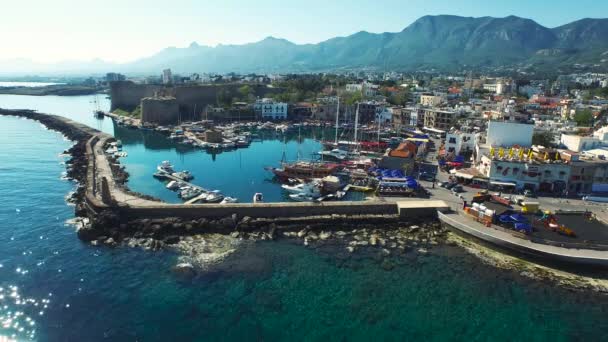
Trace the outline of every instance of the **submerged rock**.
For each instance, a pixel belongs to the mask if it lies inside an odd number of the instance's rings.
[[[326,240],[330,238],[333,235],[329,232],[322,231],[319,235],[319,238],[322,240]]]
[[[117,245],[116,241],[111,237],[108,237],[104,242],[105,245],[109,247],[116,247]]]
[[[196,274],[196,271],[194,267],[191,263],[189,263],[183,262],[185,263],[180,263],[174,266],[172,270],[176,275],[182,278],[189,279],[193,278]]]

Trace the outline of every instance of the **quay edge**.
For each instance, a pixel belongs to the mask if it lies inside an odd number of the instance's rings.
[[[438,212],[437,215],[442,225],[446,228],[459,233],[463,233],[470,237],[476,238],[489,244],[515,252],[515,253],[542,259],[549,262],[561,262],[573,265],[578,265],[597,266],[604,267],[608,266],[608,249],[604,250],[560,247],[561,246],[536,243],[530,240],[520,238],[512,234],[487,227],[480,223],[466,218],[455,212],[449,213]]]

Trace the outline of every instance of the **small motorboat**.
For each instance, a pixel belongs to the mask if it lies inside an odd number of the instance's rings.
[[[209,203],[219,203],[223,201],[224,200],[224,196],[220,193],[218,193],[210,192],[210,194],[209,192],[205,198],[205,201]]]
[[[238,199],[236,198],[230,197],[226,197],[219,203],[222,204],[227,204],[234,203],[238,203]]]
[[[301,193],[297,193],[299,194],[290,194],[289,197],[291,200],[299,202],[313,202],[314,200],[315,199],[311,196],[307,194]]]
[[[253,203],[259,203],[263,202],[263,194],[261,193],[255,193],[253,197]]]
[[[282,189],[283,189],[291,194],[305,194],[309,196],[316,197],[320,196],[321,183],[315,181],[312,182],[299,184],[293,186],[289,185],[281,185]]]
[[[177,181],[170,181],[166,186],[166,188],[173,191],[177,191],[182,185]]]
[[[184,171],[172,173],[172,177],[173,176],[182,180],[187,181],[192,180],[194,177],[189,171],[185,170]]]
[[[197,188],[187,187],[185,189],[180,191],[178,195],[184,200],[188,201],[196,197],[202,195],[203,191]]]
[[[157,169],[159,172],[163,172],[171,174],[175,172],[173,168],[173,165],[168,161],[163,161],[159,166],[158,164]]]

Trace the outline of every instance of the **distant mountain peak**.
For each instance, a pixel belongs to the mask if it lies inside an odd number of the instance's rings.
[[[576,64],[599,64],[604,70],[608,70],[608,63],[602,54],[608,52],[608,19],[583,19],[552,29],[543,26],[532,20],[512,15],[500,18],[490,17],[467,17],[451,15],[428,15],[418,19],[400,32],[371,33],[366,31],[360,31],[349,36],[332,38],[317,44],[296,44],[285,39],[269,36],[257,42],[211,46],[199,45],[196,41],[183,48],[168,47],[154,55],[121,65],[94,63],[81,72],[100,71],[114,71],[137,74],[157,73],[164,68],[170,68],[177,73],[204,72],[276,73],[289,72],[310,72],[365,68],[390,69],[403,71],[426,70],[459,71],[465,68],[507,68],[531,65],[549,70]],[[0,72],[19,70],[29,72],[43,70],[41,66],[32,63],[0,62]],[[54,70],[61,70],[61,66],[57,63]]]

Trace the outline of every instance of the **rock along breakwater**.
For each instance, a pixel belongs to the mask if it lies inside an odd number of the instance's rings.
[[[0,109],[0,115],[17,116],[38,121],[50,129],[60,132],[75,143],[67,152],[72,157],[68,162],[68,177],[78,182],[79,186],[73,197],[78,218],[77,229],[79,238],[88,242],[113,246],[123,243],[138,244],[150,249],[157,249],[177,243],[185,237],[209,233],[217,233],[242,237],[258,237],[264,239],[272,239],[286,232],[301,232],[344,231],[369,228],[388,230],[397,230],[412,224],[435,222],[436,210],[447,210],[448,206],[443,201],[418,200],[403,202],[382,202],[378,201],[358,202],[295,203],[193,204],[189,205],[164,203],[148,196],[131,192],[126,185],[128,175],[117,159],[106,154],[105,150],[114,139],[109,135],[64,117],[40,113],[29,110],[10,110]]]

